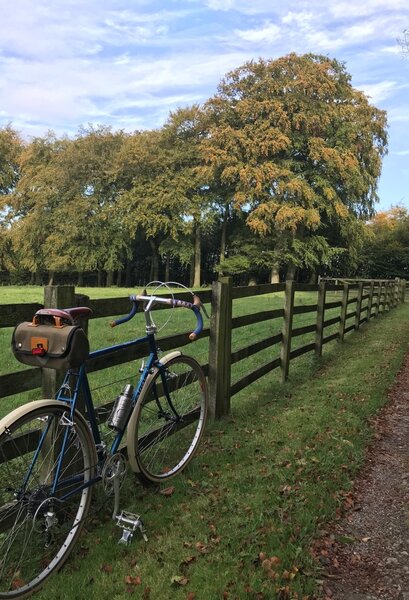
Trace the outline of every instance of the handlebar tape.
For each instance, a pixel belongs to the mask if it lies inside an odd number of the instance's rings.
[[[131,320],[135,315],[137,311],[138,305],[138,304],[137,300],[131,297],[132,303],[133,303],[132,308],[129,314],[126,316],[113,321],[110,324],[111,328]]]

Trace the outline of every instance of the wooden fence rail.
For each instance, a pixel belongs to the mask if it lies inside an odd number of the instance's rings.
[[[285,283],[233,288],[231,277],[222,277],[212,285],[212,290],[201,292],[201,300],[212,305],[210,327],[204,329],[201,338],[209,338],[209,360],[202,365],[208,377],[212,418],[219,418],[229,413],[231,398],[240,391],[261,377],[275,369],[280,368],[282,382],[288,379],[291,361],[309,351],[321,356],[324,345],[334,340],[342,341],[348,332],[356,331],[364,324],[395,307],[405,299],[406,281],[398,280],[331,280],[321,279],[318,285],[296,284],[293,280]],[[86,304],[92,308],[94,318],[126,314],[129,309],[129,298],[90,300],[85,296],[76,296],[74,286],[53,286],[45,289],[44,306],[65,308],[69,306]],[[60,373],[47,369],[32,368],[0,376],[0,399],[41,387],[43,396],[50,397],[58,384]],[[232,318],[234,300],[279,292],[284,294],[283,308],[264,311]],[[232,351],[233,330],[259,323],[277,321],[277,333]],[[124,363],[146,356],[148,349],[143,346],[117,351],[103,357],[88,360],[87,371],[93,372]],[[32,319],[33,313],[44,305],[33,304],[20,304],[0,305],[0,327],[12,327],[18,322]],[[277,346],[277,356],[258,366],[232,383],[232,366],[262,351]],[[189,344],[186,333],[160,338],[160,348],[166,351]],[[296,293],[317,292],[317,304],[295,304]],[[293,325],[295,315],[316,314],[315,322],[301,327]],[[294,340],[308,334],[313,334],[313,340],[294,348]],[[328,292],[337,292],[339,299],[327,301]],[[339,315],[327,317],[328,311],[340,310]],[[179,295],[190,299],[188,293]],[[329,327],[338,329],[327,333]]]

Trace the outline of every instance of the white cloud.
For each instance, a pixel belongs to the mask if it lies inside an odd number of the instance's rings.
[[[370,98],[372,104],[377,104],[383,101],[392,95],[397,91],[399,86],[396,81],[390,81],[386,80],[376,83],[372,83],[362,84],[358,87]]]
[[[270,43],[279,39],[281,32],[280,27],[270,22],[266,22],[259,27],[243,30],[236,29],[233,33],[241,39],[247,42],[253,42],[258,43],[263,42]]]

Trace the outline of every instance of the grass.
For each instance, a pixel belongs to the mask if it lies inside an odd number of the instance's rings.
[[[121,498],[121,508],[142,513],[150,540],[145,544],[139,536],[127,547],[116,545],[121,533],[109,518],[113,503],[97,491],[93,514],[76,552],[61,571],[35,597],[42,600],[57,599],[79,600],[90,595],[109,600],[131,596],[142,600],[195,599],[282,600],[312,598],[320,572],[310,553],[311,545],[342,507],[344,496],[352,486],[353,478],[363,461],[365,446],[373,440],[369,420],[385,402],[388,390],[408,348],[409,330],[409,305],[402,305],[346,337],[344,344],[331,343],[324,348],[324,356],[318,360],[308,353],[291,363],[290,381],[281,386],[277,370],[232,398],[232,412],[229,417],[210,425],[198,456],[181,476],[169,483],[169,495],[143,489],[129,474]],[[282,297],[273,296],[242,300],[234,306],[235,315],[282,305]],[[235,331],[233,343],[237,347],[267,335],[275,327],[274,322]],[[300,315],[296,327],[313,321],[313,315]],[[247,360],[236,367],[243,371],[250,370]],[[99,343],[105,336],[102,329],[94,334]],[[299,299],[308,305],[316,300],[312,296]],[[198,342],[188,349],[204,353]],[[179,328],[182,324],[172,320],[172,327]],[[297,346],[310,340],[297,339]],[[274,349],[268,349],[266,355],[274,355]],[[124,327],[122,336],[131,332]],[[175,311],[175,318],[184,312]]]

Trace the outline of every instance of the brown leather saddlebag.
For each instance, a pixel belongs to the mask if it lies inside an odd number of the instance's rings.
[[[42,324],[23,322],[15,328],[12,338],[12,350],[17,360],[28,365],[59,370],[79,367],[87,358],[89,354],[89,341],[84,331],[80,326],[65,324],[57,326],[50,323]]]

